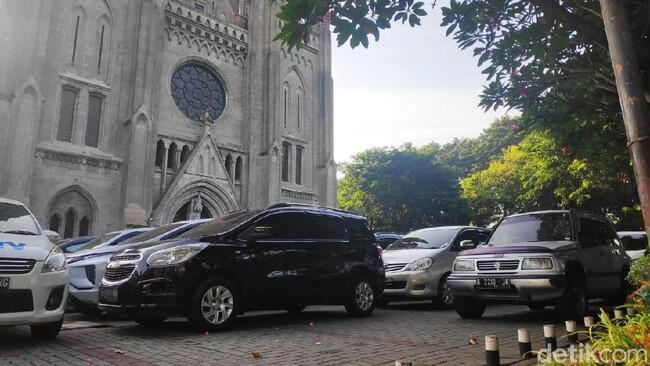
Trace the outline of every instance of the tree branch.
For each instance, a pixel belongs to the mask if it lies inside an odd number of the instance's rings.
[[[587,22],[575,15],[569,12],[555,0],[532,0],[530,1],[540,7],[545,14],[553,17],[568,28],[577,32],[583,37],[591,40],[595,42],[600,46],[606,49],[608,48],[607,38],[604,29]]]

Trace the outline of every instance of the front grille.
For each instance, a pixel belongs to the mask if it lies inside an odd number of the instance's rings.
[[[385,271],[388,272],[392,272],[401,270],[408,264],[406,263],[392,263],[388,264],[384,264]]]
[[[4,258],[0,258],[0,274],[26,274],[32,271],[36,261],[32,259],[22,259]]]
[[[7,313],[24,312],[33,311],[33,303],[32,294],[31,290],[10,290],[9,292],[0,294],[0,313]]]
[[[402,289],[406,287],[406,281],[391,281],[385,283],[384,289]]]
[[[142,258],[141,254],[125,254],[121,255],[118,255],[111,257],[111,261],[137,261],[141,259]]]
[[[116,282],[128,279],[133,273],[135,268],[135,264],[126,264],[116,268],[106,268],[104,275],[104,280],[111,282]]]
[[[487,261],[477,261],[477,267],[479,271],[510,271],[517,270],[519,266],[519,260],[491,260]]]

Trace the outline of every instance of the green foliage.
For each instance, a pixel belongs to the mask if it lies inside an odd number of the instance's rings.
[[[614,322],[602,308],[599,315],[600,321],[598,325],[602,326],[603,330],[596,331],[589,334],[589,342],[592,349],[599,355],[599,351],[620,349],[624,350],[643,349],[650,352],[650,312],[644,312],[631,316],[626,317],[623,322]],[[628,365],[633,366],[645,364],[642,353],[629,353],[634,357],[621,365]],[[585,365],[596,365],[591,360],[587,360]]]
[[[411,26],[419,26],[421,17],[428,14],[424,9],[424,2],[411,0],[367,0],[363,1],[347,0],[279,0],[282,4],[281,9],[277,16],[283,23],[280,33],[275,37],[291,48],[295,47],[299,48],[308,42],[311,28],[321,23],[331,23],[339,46],[349,42],[350,46],[354,48],[361,44],[367,48],[369,44],[369,35],[377,41],[380,36],[380,31],[391,27],[391,22],[398,22],[407,23]]]
[[[432,226],[461,224],[466,222],[466,208],[459,196],[458,178],[453,171],[437,160],[437,150],[430,146],[418,149],[407,144],[398,148],[377,148],[368,150],[356,155],[351,162],[342,165],[343,178],[339,180],[338,198],[340,207],[358,212],[368,217],[372,225],[377,229],[406,232],[412,229]]]
[[[646,254],[632,263],[627,279],[630,284],[635,288],[639,288],[644,281],[650,281],[650,255]]]

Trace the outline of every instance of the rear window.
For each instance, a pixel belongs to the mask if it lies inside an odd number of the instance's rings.
[[[311,239],[336,240],[343,240],[347,238],[345,226],[343,220],[339,217],[327,215],[308,213],[305,217],[305,224],[306,236]]]
[[[640,233],[638,234],[624,234],[620,235],[621,240],[625,249],[630,251],[637,250],[643,250],[648,248],[648,241],[646,233]]]
[[[0,202],[0,233],[4,233],[22,235],[39,235],[40,231],[35,221],[23,205],[6,202]]]
[[[350,218],[346,218],[345,221],[347,225],[349,236],[351,240],[370,241],[375,241],[375,237],[369,225],[365,220],[361,219]]]

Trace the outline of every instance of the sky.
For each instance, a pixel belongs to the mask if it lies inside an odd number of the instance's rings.
[[[334,110],[335,158],[338,162],[349,161],[354,154],[372,147],[395,146],[410,142],[418,146],[432,142],[447,143],[458,137],[476,137],[490,122],[504,113],[491,111],[486,113],[478,107],[479,95],[485,82],[470,49],[462,51],[458,49],[455,41],[445,36],[445,29],[439,26],[441,19],[440,6],[445,6],[448,1],[438,1],[437,7],[422,19],[422,26],[414,28],[400,24],[382,32],[379,42],[370,42],[369,50],[360,46],[353,50],[347,44],[340,47],[333,46]]]

